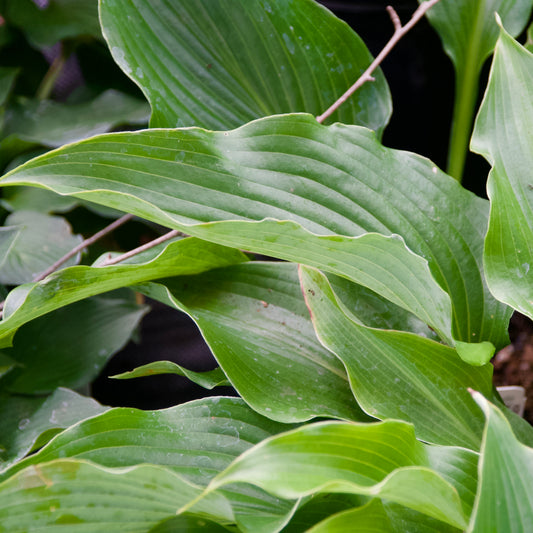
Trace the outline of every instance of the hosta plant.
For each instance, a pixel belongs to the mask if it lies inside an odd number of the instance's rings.
[[[152,109],[149,129],[101,134],[51,150],[4,173],[0,185],[20,198],[37,187],[47,192],[42,201],[81,203],[122,212],[172,230],[167,239],[123,257],[109,252],[91,264],[72,264],[42,277],[36,275],[79,242],[60,218],[13,207],[0,233],[0,281],[9,287],[0,324],[1,416],[0,531],[167,532],[195,531],[526,532],[533,521],[533,428],[504,405],[492,383],[491,356],[508,343],[507,327],[514,309],[533,319],[533,54],[514,39],[528,26],[532,0],[448,0],[420,2],[455,65],[457,80],[449,175],[424,157],[386,147],[380,141],[392,109],[390,92],[379,68],[365,72],[373,60],[360,37],[314,0],[99,0],[100,30],[117,64],[140,87]],[[97,375],[106,359],[124,344],[147,309],[135,302],[139,293],[182,311],[194,320],[220,366],[211,373],[195,373],[164,360],[117,377],[130,380],[156,373],[180,373],[208,388],[230,383],[241,397],[212,397],[157,411],[108,408],[77,392]],[[467,144],[491,163],[486,201],[462,188],[459,180]],[[481,66],[494,51],[488,83],[471,132]],[[325,111],[359,78],[361,87],[331,114]],[[391,9],[396,38],[407,30]]]

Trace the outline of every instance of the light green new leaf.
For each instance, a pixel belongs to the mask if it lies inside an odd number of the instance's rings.
[[[363,42],[349,26],[313,0],[165,0],[155,5],[150,0],[100,0],[103,32],[115,61],[142,89],[152,106],[151,127],[201,126],[211,129],[229,129],[263,116],[291,112],[305,112],[320,115],[346,91],[371,63],[372,57]],[[332,121],[364,125],[380,133],[387,123],[391,112],[390,94],[382,73],[378,68],[375,82],[366,85],[332,116]]]
[[[20,99],[8,108],[5,115],[5,122],[0,143],[0,167],[4,166],[19,153],[41,145],[53,148],[111,130],[115,126],[127,124],[141,125],[147,122],[150,111],[146,102],[115,90],[108,90],[89,101],[75,104],[57,102],[49,100],[36,100]]]
[[[108,377],[116,379],[129,379],[164,374],[175,374],[186,377],[193,382],[209,390],[219,386],[224,386],[231,385],[227,379],[223,371],[219,368],[210,371],[200,372],[195,372],[187,369],[170,361],[158,361],[135,368],[134,370],[115,375]]]
[[[63,39],[89,35],[98,38],[102,38],[98,18],[98,7],[97,0],[50,0],[45,7],[40,7],[32,0],[7,0],[3,6],[3,16],[12,24],[20,28],[33,45],[37,47],[51,46]]]
[[[224,469],[237,457],[252,446],[273,435],[294,427],[277,423],[254,412],[239,398],[206,398],[167,409],[156,411],[142,411],[134,409],[118,408],[71,427],[59,435],[40,451],[15,465],[3,475],[4,480],[31,465],[38,465],[64,457],[81,459],[109,467],[121,467],[144,463],[150,463],[162,466],[184,477],[191,482],[205,486],[213,477]],[[230,501],[238,522],[244,530],[251,533],[272,531],[278,523],[283,523],[292,512],[294,504],[271,496],[253,487],[240,485],[229,487],[223,492]]]
[[[82,242],[81,236],[72,234],[72,229],[65,219],[29,211],[17,211],[6,218],[4,227],[0,228],[0,247],[4,253],[0,258],[0,283],[14,285],[29,282],[40,273]],[[68,266],[75,264],[79,261],[79,253],[64,264]],[[5,248],[9,241],[9,245],[7,251]]]
[[[481,449],[479,465],[479,487],[468,530],[469,533],[527,533],[533,523],[533,448],[526,447],[517,440],[501,411],[475,391],[474,398],[483,411],[487,419]]]
[[[485,260],[487,280],[494,296],[533,319],[533,175],[533,55],[515,41],[502,29],[497,47],[486,93],[476,123],[471,147],[490,161],[493,167],[490,174],[487,189],[491,204],[490,220],[485,247]]]
[[[512,35],[516,36],[523,30],[529,18],[533,0],[443,0],[431,8],[427,13],[427,17],[440,35],[444,49],[452,60],[456,73],[455,102],[449,156],[449,172],[459,180],[461,177],[469,141],[478,93],[479,78],[484,62],[494,49],[498,36],[498,27],[495,20],[495,12],[499,14]]]
[[[210,132],[194,128],[179,130],[156,130],[100,136],[41,156],[5,175],[0,185],[31,184],[114,207],[206,239],[298,262],[307,263],[354,280],[404,307],[417,290],[425,303],[412,301],[410,305],[429,307],[410,311],[449,339],[449,300],[424,272],[410,274],[411,281],[394,277],[408,275],[406,264],[419,262],[416,268],[424,270],[423,262],[401,248],[401,242],[389,240],[389,254],[382,258],[388,279],[369,281],[369,276],[383,274],[383,269],[367,263],[353,264],[357,241],[334,236],[356,236],[366,232],[401,235],[410,249],[427,260],[432,274],[453,299],[453,337],[464,342],[490,341],[498,348],[509,342],[506,331],[511,310],[494,299],[484,284],[482,250],[488,215],[488,203],[468,192],[426,160],[412,154],[384,148],[368,129],[342,125],[322,126],[310,115],[292,115],[263,118],[231,132]],[[269,217],[294,223],[256,222]]]
[[[0,484],[0,523],[5,531],[18,531],[51,533],[64,530],[74,533],[99,533],[103,531],[117,533],[144,533],[162,520],[175,516],[178,509],[197,497],[201,489],[189,483],[169,469],[154,465],[147,465],[118,469],[109,469],[80,460],[59,459],[52,462],[29,467]],[[221,494],[211,494],[193,506],[191,511],[227,523],[233,522],[233,514],[227,500]]]
[[[433,341],[408,333],[374,329],[359,325],[343,312],[325,276],[317,270],[301,267],[302,286],[317,335],[323,344],[339,357],[346,367],[353,392],[358,402],[366,412],[378,418],[397,418],[410,421],[414,424],[418,438],[439,444],[458,445],[474,449],[479,448],[483,426],[482,416],[467,390],[468,387],[476,387],[490,397],[492,390],[492,366],[474,367],[462,361],[453,349]]]
[[[107,408],[102,406],[92,399],[80,395],[67,389],[58,388],[52,395],[45,397],[36,397],[1,394],[0,399],[0,419],[2,423],[0,427],[0,470],[4,469],[23,457],[32,450],[44,444],[60,429],[66,428],[79,421],[104,412]]]
[[[22,285],[10,292],[4,305],[4,318],[0,323],[0,347],[11,346],[13,336],[20,326],[49,312],[85,298],[137,283],[169,276],[196,274],[210,269],[248,260],[242,252],[194,239],[183,239],[149,251],[116,265],[101,267],[80,266],[67,268],[50,275],[41,282]]]
[[[318,416],[323,416],[355,420],[371,420],[361,410],[354,400],[343,365],[332,353],[321,345],[316,338],[300,288],[296,264],[251,262],[235,267],[217,269],[203,275],[169,279],[136,288],[149,296],[182,310],[193,318],[226,376],[242,397],[252,408],[267,417],[284,422],[299,422]]]
[[[381,500],[376,498],[372,500],[364,506],[335,514],[309,529],[307,533],[374,533],[378,532],[383,533],[396,533],[393,527]]]
[[[467,515],[456,488],[450,483],[444,480],[434,468],[425,446],[415,439],[412,425],[397,421],[389,421],[373,424],[361,424],[341,422],[326,422],[313,424],[269,438],[243,454],[211,482],[207,491],[219,488],[228,483],[242,482],[255,484],[272,493],[284,498],[296,498],[319,492],[332,492],[351,493],[374,496],[398,503],[458,527],[465,528]],[[457,453],[465,453],[460,448]]]
[[[25,325],[17,332],[13,347],[4,351],[20,365],[10,375],[6,388],[11,392],[22,394],[40,394],[47,393],[58,387],[65,387],[77,389],[91,382],[100,372],[111,356],[123,347],[130,339],[132,334],[150,307],[137,305],[132,292],[130,298],[120,295],[113,298],[109,296],[100,296],[80,301],[57,310]]]

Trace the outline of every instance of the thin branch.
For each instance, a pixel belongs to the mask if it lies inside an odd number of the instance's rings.
[[[87,247],[91,245],[103,237],[116,229],[133,218],[133,215],[127,214],[118,219],[89,238],[85,240],[62,257],[47,269],[37,276],[33,278],[32,282],[37,282],[42,280],[55,271],[72,257]]]
[[[411,30],[430,8],[436,4],[441,0],[428,0],[420,5],[414,13],[408,23],[402,26],[399,18],[396,12],[391,8],[387,8],[395,29],[393,35],[380,53],[374,60],[368,68],[354,84],[331,106],[322,114],[317,117],[317,121],[321,123],[330,116],[365,83],[374,79],[371,75],[387,56],[402,37]]]
[[[141,253],[169,240],[178,236],[183,235],[180,231],[173,230],[158,238],[132,250],[114,258],[111,258],[106,260],[97,267],[102,267],[116,264]]]
[[[390,17],[394,27],[395,31],[400,31],[402,27],[401,21],[398,14],[392,6],[387,6],[386,9]]]

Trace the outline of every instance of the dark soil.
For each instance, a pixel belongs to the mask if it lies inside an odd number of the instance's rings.
[[[521,314],[515,313],[511,320],[509,331],[511,344],[498,352],[493,359],[494,371],[494,381],[497,386],[510,385],[516,385],[523,386],[526,390],[526,394],[527,400],[525,409],[524,418],[533,424],[533,322],[529,319]]]

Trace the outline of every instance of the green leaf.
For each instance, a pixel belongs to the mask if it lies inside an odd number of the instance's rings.
[[[12,359],[8,356],[7,356],[5,352],[0,352],[0,379],[16,367],[17,363]]]
[[[187,369],[170,361],[158,361],[135,368],[134,370],[108,377],[116,379],[129,379],[164,374],[175,374],[186,377],[193,382],[209,390],[219,386],[224,386],[231,385],[227,379],[223,371],[219,368],[210,371],[200,372],[195,372]]]
[[[98,18],[98,0],[50,0],[46,8],[40,8],[31,0],[8,0],[3,7],[3,15],[10,23],[22,29],[32,44],[38,48],[52,45],[63,39],[89,35],[98,38],[102,38]]]
[[[281,113],[302,111],[317,115],[322,113],[355,82],[373,60],[363,42],[348,25],[312,0],[249,0],[245,2],[221,0],[167,0],[158,4],[157,9],[148,0],[101,0],[101,15],[103,32],[115,61],[142,89],[152,106],[151,127],[201,126],[212,129],[233,128],[256,118]],[[388,121],[391,111],[390,94],[382,73],[378,68],[375,82],[366,85],[332,116],[331,120],[364,125],[381,133]]]
[[[119,125],[128,124],[140,125],[146,123],[149,115],[149,107],[146,102],[126,94],[110,89],[89,101],[80,103],[61,103],[49,100],[38,100],[20,99],[8,108],[5,115],[5,123],[2,132],[0,166],[4,166],[14,157],[20,153],[40,145],[54,148],[98,134],[106,132]]]
[[[65,428],[79,421],[104,412],[107,408],[102,406],[92,399],[80,395],[67,389],[58,388],[53,394],[47,397],[35,397],[1,394],[0,399],[0,418],[3,422],[0,426],[0,470],[6,468],[20,459],[33,449],[38,437],[47,431]],[[52,435],[53,432],[48,434],[50,439]],[[41,439],[41,445],[45,443]]]
[[[7,297],[4,308],[4,318],[0,323],[0,345],[3,347],[11,345],[13,336],[20,326],[36,318],[54,310],[91,296],[134,284],[168,276],[195,274],[209,269],[248,260],[246,256],[237,250],[222,247],[194,239],[183,239],[152,250],[116,265],[104,267],[79,266],[67,268],[52,274],[41,282],[23,285],[16,288]]]
[[[31,322],[20,329],[15,337],[13,347],[4,351],[21,366],[9,375],[8,391],[23,394],[41,394],[49,392],[58,387],[80,388],[95,379],[111,356],[123,347],[130,339],[132,334],[149,307],[136,304],[134,298],[98,296],[72,304]]]
[[[203,275],[169,279],[136,288],[149,296],[182,310],[194,319],[207,343],[231,384],[254,410],[270,418],[284,422],[299,422],[318,416],[360,420],[369,420],[354,401],[342,363],[317,341],[300,288],[296,265],[287,263],[273,263],[249,262],[239,266],[217,269]]]
[[[308,530],[308,533],[329,533],[333,532],[338,533],[348,532],[361,533],[374,533],[378,531],[381,533],[394,533],[399,530],[393,528],[391,522],[383,505],[380,499],[373,499],[368,503],[361,507],[338,513],[323,521]]]
[[[81,236],[72,234],[72,230],[68,222],[62,218],[29,211],[18,211],[8,216],[5,221],[5,226],[1,229],[1,233],[10,243],[9,249],[0,260],[0,283],[12,285],[29,282],[52,264],[81,243]],[[64,264],[68,266],[75,264],[79,261],[79,253]],[[0,241],[0,246],[4,249],[4,237]]]
[[[63,530],[88,533],[119,532],[143,533],[161,521],[175,516],[178,509],[192,500],[200,493],[200,489],[190,484],[170,470],[154,465],[144,465],[122,469],[109,469],[79,460],[60,459],[49,463],[29,467],[0,484],[0,522],[7,531],[52,532]],[[232,512],[226,499],[221,494],[211,494],[194,506],[193,512],[228,523],[233,520]]]
[[[252,446],[270,436],[293,427],[277,423],[254,412],[239,398],[206,398],[164,410],[149,411],[121,408],[112,409],[103,415],[85,421],[70,428],[56,437],[43,449],[15,465],[3,475],[4,480],[31,465],[38,465],[64,457],[83,459],[108,467],[124,467],[146,462],[162,466],[177,473],[196,484],[205,485],[218,473],[228,466],[230,462]],[[273,531],[275,524],[284,522],[292,511],[293,504],[273,497],[256,488],[239,485],[229,487],[223,492],[231,503],[237,519],[243,530],[252,532]]]
[[[70,211],[80,203],[78,200],[67,196],[61,196],[49,190],[30,187],[21,186],[19,187],[11,187],[4,190],[0,203],[4,208],[10,211],[18,211],[22,210],[31,211],[48,214],[53,213],[62,213]]]
[[[472,394],[486,416],[486,423],[480,455],[479,468],[479,486],[468,532],[481,533],[496,533],[505,531],[511,533],[525,533],[533,522],[533,486],[531,482],[533,478],[533,449],[525,446],[516,439],[507,421],[501,412],[478,393]]]
[[[491,204],[490,219],[485,248],[485,259],[487,278],[490,289],[497,298],[533,319],[533,181],[531,173],[533,166],[533,132],[531,128],[533,121],[533,55],[517,43],[502,29],[496,50],[486,93],[476,123],[471,147],[486,158],[492,165],[487,188]]]
[[[192,515],[184,514],[162,522],[150,529],[148,533],[223,533],[235,530],[228,528],[226,528],[219,524],[210,520]]]
[[[7,67],[0,67],[0,106],[4,105],[14,85],[17,76],[19,72],[19,68]]]
[[[478,93],[479,78],[483,64],[494,48],[498,34],[498,27],[495,21],[495,13],[498,12],[513,35],[518,35],[524,28],[529,18],[533,0],[448,0],[438,3],[427,12],[428,18],[441,37],[444,48],[454,64],[456,75],[455,99],[448,162],[448,170],[450,174],[460,180],[462,176],[470,137]]]
[[[310,115],[289,115],[261,119],[233,131],[215,133],[193,128],[181,130],[157,130],[100,136],[42,156],[7,174],[0,182],[5,185],[31,184],[117,208],[209,240],[319,267],[352,279],[388,298],[402,283],[391,277],[378,288],[361,279],[362,273],[377,274],[382,269],[370,267],[347,270],[345,251],[356,248],[351,240],[307,234],[355,236],[367,232],[402,235],[410,249],[427,260],[432,274],[453,299],[453,330],[455,339],[465,342],[489,341],[498,348],[508,343],[507,328],[511,310],[494,299],[484,284],[482,250],[488,215],[488,203],[466,191],[427,160],[407,153],[384,148],[368,130],[354,126],[322,126]],[[436,294],[437,301],[426,313],[440,324],[430,324],[435,330],[449,328],[449,311],[442,295]],[[417,259],[400,250],[400,242],[391,243],[397,264]],[[267,221],[250,224],[268,217],[300,223],[306,232],[294,224]],[[440,292],[426,287],[420,289],[427,305],[428,295]],[[418,280],[432,284],[426,275],[414,275]],[[332,255],[336,248],[344,257]]]
[[[477,78],[486,59],[492,52],[498,39],[499,29],[495,19],[495,13],[498,13],[509,33],[515,36],[522,32],[529,18],[533,4],[533,0],[470,0],[466,3],[462,0],[448,0],[438,3],[426,13],[430,23],[434,26],[442,40],[444,49],[452,60],[459,76],[464,76],[466,70],[473,69]]]
[[[455,487],[440,476],[434,469],[425,447],[415,439],[412,425],[397,421],[389,421],[373,424],[363,424],[339,422],[326,422],[313,424],[269,438],[243,454],[208,485],[208,492],[229,483],[242,482],[255,484],[272,493],[284,498],[295,498],[318,492],[335,492],[360,494],[380,497],[406,506],[455,526],[465,528],[467,516]]]
[[[408,333],[374,329],[359,325],[343,312],[325,276],[317,270],[301,267],[302,286],[317,334],[322,343],[340,358],[346,367],[353,392],[358,402],[366,412],[378,418],[397,418],[410,421],[414,424],[417,437],[434,443],[464,446],[473,449],[479,449],[483,425],[479,410],[468,393],[466,387],[476,387],[490,396],[492,392],[492,368],[489,364],[482,367],[474,367],[462,361],[453,349],[433,341]]]

